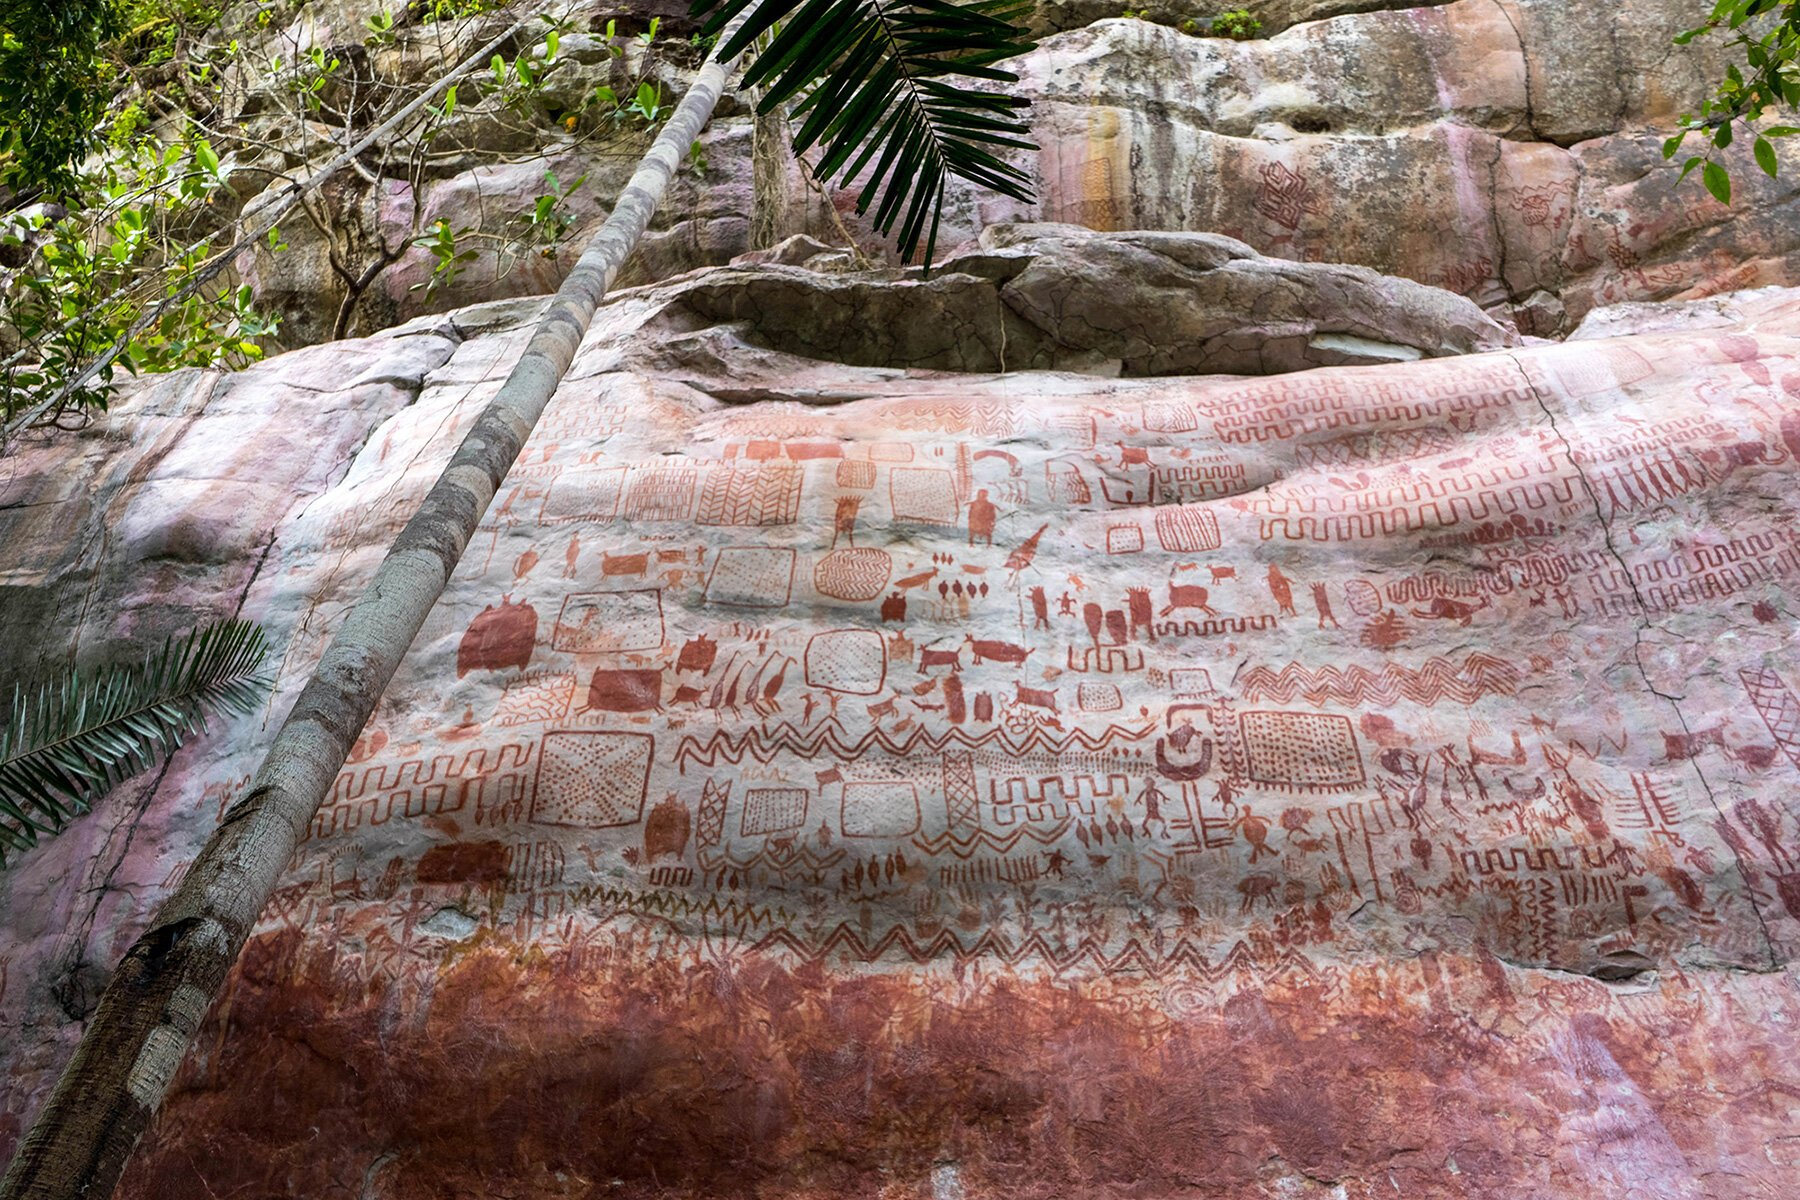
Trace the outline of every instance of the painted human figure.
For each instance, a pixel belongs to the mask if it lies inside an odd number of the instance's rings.
[[[993,534],[999,510],[988,498],[988,489],[980,489],[969,503],[968,512],[968,544],[974,546],[978,540],[987,545],[992,546]]]
[[[1268,819],[1255,815],[1250,805],[1245,804],[1230,827],[1240,830],[1251,846],[1250,862],[1254,863],[1262,856],[1278,857],[1277,852],[1267,845],[1267,838],[1271,829],[1271,823]]]
[[[1267,580],[1271,593],[1277,604],[1281,616],[1297,616],[1293,601],[1291,580],[1282,573],[1278,565],[1270,564],[1268,571]]]
[[[1327,585],[1321,582],[1315,582],[1310,584],[1313,601],[1318,614],[1318,629],[1324,629],[1328,620],[1333,628],[1341,628],[1333,613],[1328,596]]]
[[[839,536],[846,537],[850,545],[854,548],[854,536],[857,517],[861,502],[861,496],[840,496],[836,502],[833,543],[832,548],[836,547]]]
[[[1149,836],[1152,821],[1166,834],[1167,828],[1160,811],[1162,803],[1166,796],[1156,785],[1154,779],[1146,781],[1145,789],[1141,798],[1145,809],[1145,816],[1141,828],[1142,833]]]

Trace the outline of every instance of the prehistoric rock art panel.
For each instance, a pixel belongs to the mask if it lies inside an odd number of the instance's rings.
[[[372,1196],[501,1192],[522,1160],[633,1196],[872,1194],[889,1185],[934,1194],[1266,1194],[1327,1178],[1377,1194],[1780,1196],[1800,1065],[1786,1032],[1800,1021],[1788,957],[1800,943],[1800,540],[1800,300],[1782,293],[1747,304],[1734,327],[1257,379],[905,375],[789,362],[787,387],[864,396],[838,405],[723,405],[691,385],[639,420],[647,379],[629,332],[606,332],[622,366],[567,383],[507,485],[517,500],[479,538],[314,824],[127,1187],[172,1196],[199,1169],[215,1192],[323,1194],[370,1171]],[[253,755],[243,747],[173,771],[121,876],[149,896],[226,806]],[[306,598],[339,568],[325,508],[299,520],[245,606],[299,636]],[[64,963],[0,930],[1,1000],[52,1022]],[[1,879],[21,900],[53,893],[55,846]],[[54,1055],[18,1041],[4,1062],[37,1095]],[[292,1154],[224,1153],[317,1127]],[[442,418],[429,396],[394,417],[404,431]],[[516,1161],[470,1135],[499,1128]],[[1233,1148],[1198,1154],[1196,1128]]]

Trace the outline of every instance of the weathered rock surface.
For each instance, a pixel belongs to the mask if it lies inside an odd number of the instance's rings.
[[[305,842],[128,1178],[123,1195],[491,1196],[1785,1196],[1795,1164],[1800,726],[1800,292],[1757,292],[1630,336],[1262,378],[956,372],[843,361],[842,344],[744,329],[723,296],[794,295],[793,267],[702,273],[611,301]],[[185,614],[243,611],[275,634],[282,685],[264,717],[224,728],[0,874],[0,1155],[44,1094],[108,966],[220,816],[339,616],[522,344],[517,304],[286,356],[226,381],[186,373],[135,390],[85,436],[9,460],[0,521],[8,653],[161,632]],[[1016,286],[1046,259],[1040,229],[935,282],[937,300],[981,285],[1017,316]],[[919,285],[840,276],[810,286],[865,323],[888,320]],[[1089,306],[1031,306],[1037,339],[1085,346]],[[1168,239],[1136,236],[1076,245],[1176,272]],[[1147,361],[1192,345],[1178,314],[1131,327]],[[1300,311],[1338,275],[1299,272],[1276,295]]]
[[[1724,69],[1714,46],[1672,49],[1669,38],[1694,20],[1691,6],[1643,0],[1622,5],[1594,0],[1462,0],[1433,7],[1355,13],[1297,26],[1274,38],[1247,42],[1195,37],[1141,20],[1109,20],[1052,37],[1025,64],[1023,89],[1035,99],[1042,219],[1109,228],[1197,229],[1223,233],[1284,257],[1360,264],[1449,288],[1515,317],[1525,333],[1548,335],[1571,327],[1594,306],[1638,299],[1686,298],[1761,284],[1793,282],[1799,237],[1790,165],[1779,183],[1760,176],[1743,145],[1730,152],[1739,195],[1729,211],[1692,186],[1679,186],[1659,147],[1681,111],[1692,111]],[[1003,220],[1004,205],[983,201],[980,208]]]
[[[940,246],[973,239],[985,225],[1024,219],[1079,223],[1099,230],[1159,229],[1219,233],[1286,259],[1361,265],[1459,292],[1531,336],[1565,335],[1593,308],[1634,300],[1691,299],[1735,289],[1800,282],[1799,158],[1772,181],[1755,168],[1744,140],[1727,152],[1738,196],[1729,210],[1661,158],[1660,143],[1724,72],[1717,44],[1674,48],[1669,39],[1696,19],[1687,0],[1468,0],[1412,7],[1366,0],[1276,0],[1252,7],[1276,36],[1241,42],[1199,36],[1088,4],[1040,6],[1044,29],[1061,29],[1017,65],[1033,104],[1037,206],[958,193]],[[588,129],[527,151],[519,122],[478,103],[466,106],[452,142],[517,158],[503,163],[434,159],[417,183],[394,180],[340,205],[358,265],[388,246],[400,253],[359,302],[352,329],[369,331],[448,304],[540,293],[559,280],[626,180],[635,145]],[[744,107],[729,102],[703,141],[705,169],[684,171],[631,278],[641,282],[724,261],[795,233],[841,242],[837,217],[799,179],[775,129],[756,136]],[[342,291],[318,233],[298,220],[284,228],[293,249],[244,264],[260,296],[288,312],[290,339],[311,342],[330,332]],[[566,243],[548,256],[497,249],[546,184],[546,169],[565,181],[588,177],[567,205],[576,222]],[[408,240],[439,218],[468,231],[477,256],[450,297],[423,292],[433,258]],[[638,60],[594,56],[572,35],[551,90],[621,83]],[[667,38],[649,68],[672,100],[684,80],[683,42]],[[868,254],[886,255],[885,242],[854,217],[850,193],[833,199]],[[312,21],[299,33],[336,46],[357,23]],[[569,19],[605,22],[613,10],[572,3]],[[418,70],[455,55],[420,58]]]
[[[714,272],[684,288],[666,320],[683,327],[693,314],[706,322],[742,322],[752,339],[771,348],[858,365],[973,371],[1082,368],[1132,376],[1204,373],[1275,374],[1313,366],[1413,360],[1515,345],[1519,339],[1461,296],[1354,267],[1293,263],[1261,256],[1242,243],[1214,235],[1171,233],[1097,234],[1078,226],[994,226],[983,232],[979,250],[944,261],[931,279],[896,271],[851,275],[807,269],[813,261],[836,256],[806,237],[746,260],[746,266]]]

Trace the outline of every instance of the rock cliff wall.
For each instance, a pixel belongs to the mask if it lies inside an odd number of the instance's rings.
[[[1602,310],[1567,344],[1524,346],[1465,299],[1361,272],[1264,260],[1221,238],[1003,228],[931,282],[755,262],[625,293],[608,304],[294,862],[127,1179],[124,1196],[1179,1196],[1782,1197],[1793,1176],[1800,751],[1800,292]],[[229,804],[337,619],[520,347],[531,303],[514,301],[283,356],[234,377],[184,373],[138,385],[93,429],[10,456],[0,503],[0,634],[12,652],[151,636],[201,614],[240,612],[267,624],[281,650],[277,695],[0,874],[0,1156],[46,1091],[108,967]]]
[[[1144,9],[1173,25],[1119,17],[1122,7],[1046,4],[1039,9],[1045,41],[1020,63],[1021,91],[1035,100],[1037,206],[960,195],[942,245],[973,237],[989,223],[1028,219],[1078,223],[1102,230],[1159,229],[1225,233],[1275,257],[1362,265],[1462,293],[1529,335],[1561,336],[1595,306],[1793,283],[1800,232],[1792,197],[1797,163],[1772,182],[1753,166],[1746,144],[1729,151],[1739,195],[1729,211],[1660,157],[1660,143],[1724,70],[1716,46],[1704,41],[1678,51],[1669,39],[1696,19],[1691,4],[1667,0],[1464,0],[1429,6],[1326,0],[1254,5],[1272,36],[1241,42],[1182,33],[1177,9]],[[367,332],[440,306],[548,291],[623,185],[635,146],[584,127],[564,138],[522,129],[503,107],[471,90],[445,144],[507,154],[436,153],[416,184],[393,178],[374,188],[349,179],[336,207],[359,254],[390,245],[401,253],[361,302],[356,327]],[[719,262],[798,232],[837,242],[842,222],[877,259],[884,247],[837,196],[838,214],[802,182],[776,128],[754,129],[747,107],[729,102],[702,142],[703,156],[681,178],[631,276],[637,282]],[[405,246],[417,227],[440,219],[494,238],[516,232],[516,214],[545,189],[545,170],[587,183],[569,202],[575,232],[560,253],[504,259],[483,244],[454,297],[431,297],[419,289],[432,270],[428,251]],[[294,220],[284,255],[252,255],[244,265],[262,300],[288,311],[291,342],[316,341],[330,330],[341,290],[318,232]],[[411,78],[450,61],[493,31],[472,25],[455,46],[431,48],[429,26],[398,47],[366,54],[358,5],[311,5],[279,36],[298,46],[315,41],[366,64],[375,77]],[[639,56],[618,60],[590,38],[571,34],[540,106],[552,116],[597,84],[619,85]],[[334,129],[271,121],[253,88],[244,98],[245,120],[282,151],[270,162],[240,157],[247,196],[270,179],[259,172],[334,146]],[[677,6],[665,6],[665,38],[647,70],[674,94],[693,55]],[[565,4],[570,21],[604,23],[612,9]]]

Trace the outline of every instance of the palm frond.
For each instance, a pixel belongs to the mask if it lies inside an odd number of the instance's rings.
[[[694,15],[711,14],[705,31],[715,34],[751,5],[756,9],[720,52],[727,58],[774,31],[745,74],[744,84],[765,88],[759,109],[767,113],[793,101],[800,126],[792,140],[797,154],[823,144],[818,173],[845,186],[873,165],[856,200],[859,215],[875,206],[875,226],[887,237],[896,229],[903,261],[910,262],[923,237],[927,267],[934,253],[947,179],[952,175],[1025,203],[1033,199],[1029,176],[996,152],[1036,149],[1022,116],[1030,102],[970,82],[1011,83],[1018,75],[993,65],[1033,47],[1019,23],[1032,6],[1025,0],[693,0]]]
[[[16,686],[10,715],[0,727],[0,867],[5,865],[7,851],[21,852],[62,828],[108,790],[155,763],[202,729],[211,712],[245,713],[255,708],[269,682],[256,674],[268,650],[263,630],[251,623],[229,619],[195,629],[183,637],[171,637],[139,664],[108,667],[88,674],[74,669],[31,690]]]

